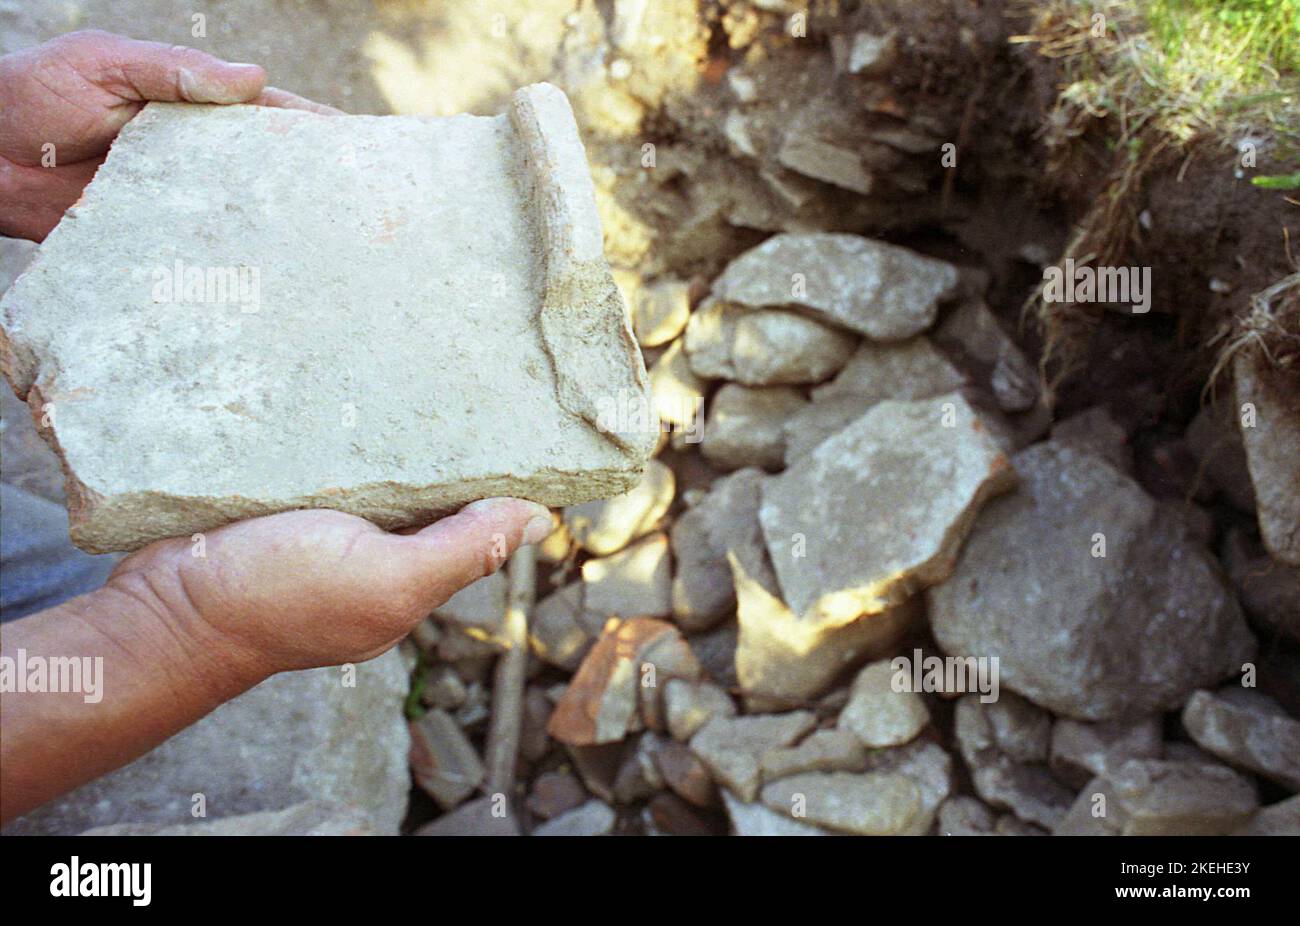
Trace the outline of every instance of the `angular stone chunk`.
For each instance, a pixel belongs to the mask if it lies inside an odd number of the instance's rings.
[[[710,462],[721,469],[732,470],[748,466],[759,466],[769,470],[780,469],[785,458],[785,425],[788,419],[807,404],[802,394],[792,387],[748,387],[729,382],[717,391],[709,409],[701,451]]]
[[[815,717],[807,711],[794,711],[786,714],[755,715],[732,718],[715,716],[690,740],[690,748],[707,766],[716,781],[730,789],[744,801],[751,802],[756,798],[761,780],[761,759],[768,751],[791,745],[815,726]]]
[[[672,736],[679,741],[687,741],[715,716],[731,717],[736,715],[736,706],[725,690],[712,682],[686,680],[674,678],[668,681],[664,689],[664,703],[667,727]]]
[[[352,807],[310,799],[278,811],[268,811],[176,824],[113,824],[88,830],[81,836],[368,836],[374,833],[372,826],[364,813]]]
[[[397,648],[356,667],[355,688],[342,685],[341,669],[334,667],[279,674],[225,704],[132,763],[88,783],[5,825],[3,835],[74,835],[96,827],[120,823],[167,825],[191,821],[191,795],[202,792],[211,815],[231,816],[276,811],[311,800],[348,805],[363,813],[377,835],[396,835],[406,811],[411,779],[408,766],[410,735],[401,709],[407,694],[409,673]]]
[[[1140,717],[1178,707],[1196,689],[1235,673],[1254,651],[1254,643],[1230,591],[1224,587],[1217,567],[1203,546],[1189,537],[1185,522],[1162,515],[1159,506],[1134,482],[1100,459],[1046,442],[1023,451],[1013,460],[1022,482],[1018,491],[986,506],[962,550],[952,579],[927,591],[928,613],[936,641],[949,654],[999,657],[1002,685],[1057,713],[1082,720]]]
[[[1052,728],[1049,762],[1052,772],[1057,778],[1071,787],[1082,788],[1091,778],[1108,774],[1130,759],[1157,759],[1163,756],[1162,732],[1159,717],[1149,717],[1135,721],[1105,721],[1097,723],[1087,723],[1065,718],[1058,719]]]
[[[1267,555],[1258,540],[1239,527],[1230,530],[1221,550],[1221,557],[1237,591],[1242,606],[1255,623],[1269,635],[1278,633],[1300,642],[1300,567],[1288,565]]]
[[[1069,812],[1053,829],[1054,835],[1226,835],[1248,823],[1257,809],[1257,799],[1253,782],[1223,766],[1183,762],[1134,759],[1123,764],[1115,773],[1092,780],[1079,794]]]
[[[862,342],[844,367],[831,382],[813,389],[811,394],[814,402],[850,395],[860,397],[864,410],[886,399],[905,400],[927,398],[956,390],[965,384],[966,378],[923,336],[903,342],[894,344],[879,344],[868,341]]]
[[[540,658],[549,663],[571,671],[577,668],[602,629],[603,619],[584,610],[582,582],[573,582],[547,596],[537,603],[529,622],[529,639],[533,652]]]
[[[917,820],[923,815],[920,789],[910,778],[895,773],[877,772],[862,773],[838,772],[825,773],[812,772],[781,779],[762,788],[762,802],[774,810],[789,813],[796,807],[802,807],[807,822],[842,832],[863,835],[903,835],[915,831]]]
[[[435,619],[448,623],[481,639],[492,639],[501,633],[505,618],[507,590],[507,581],[503,572],[495,572],[465,587],[433,611],[432,615]]]
[[[758,519],[759,484],[766,475],[758,468],[747,467],[716,481],[704,499],[676,519],[671,531],[671,542],[676,565],[672,586],[673,613],[677,622],[688,631],[707,629],[734,611],[737,601],[731,571],[727,561],[727,552],[736,550],[755,551],[763,549]]]
[[[612,831],[617,819],[615,811],[606,804],[598,800],[591,800],[576,808],[559,815],[534,829],[530,835],[537,836],[598,836],[607,835]]]
[[[684,429],[695,429],[690,435],[699,442],[698,426],[703,413],[707,382],[695,373],[684,348],[685,338],[679,338],[672,343],[652,365],[648,375],[656,413],[661,420]]]
[[[1040,389],[1038,372],[1011,338],[1007,335],[994,315],[981,300],[972,299],[964,302],[951,312],[933,333],[935,343],[952,356],[974,376],[976,382],[986,387],[1002,410],[1008,412],[1023,412],[1034,406],[1038,401]]]
[[[936,318],[938,302],[953,293],[959,279],[954,266],[896,246],[853,235],[832,233],[778,234],[732,261],[714,284],[713,295],[723,301],[755,308],[789,306],[881,341],[902,340],[924,331]]]
[[[883,402],[764,485],[760,519],[782,595],[791,610],[812,622],[844,623],[864,614],[877,613],[903,602],[917,589],[943,580],[950,574],[959,547],[981,505],[1015,484],[1010,464],[959,393],[911,402]]]
[[[1260,808],[1247,824],[1233,832],[1233,836],[1300,836],[1300,794],[1274,804]]]
[[[994,807],[1010,809],[1020,819],[1050,827],[1057,823],[1070,807],[1072,793],[1050,776],[1046,764],[1050,718],[1045,712],[1011,693],[1003,692],[998,702],[984,704],[978,695],[968,694],[959,699],[956,711],[956,736],[978,796]]]
[[[652,347],[664,344],[674,339],[684,330],[690,315],[689,283],[675,278],[665,278],[648,286],[638,292],[632,315],[634,331],[640,344],[644,347]]]
[[[1240,429],[1256,498],[1260,530],[1265,547],[1277,558],[1292,565],[1300,565],[1300,375],[1293,371],[1275,371],[1244,349],[1236,355],[1234,370],[1238,407],[1253,413],[1254,424]]]
[[[944,749],[935,743],[924,739],[916,739],[904,746],[867,750],[867,771],[898,773],[911,779],[918,787],[921,799],[920,812],[907,832],[908,835],[928,835],[941,804],[951,795],[954,787],[952,759]]]
[[[474,793],[483,780],[485,771],[477,752],[450,715],[439,709],[433,709],[410,724],[412,742],[410,758],[412,770],[417,784],[445,810],[453,808]]]
[[[387,530],[427,523],[478,498],[513,494],[555,507],[613,495],[634,485],[656,441],[642,360],[607,265],[585,155],[564,94],[543,83],[516,92],[508,116],[444,118],[337,116],[263,107],[151,103],[125,127],[85,194],[43,244],[35,264],[0,301],[0,364],[18,394],[37,410],[55,408],[45,436],[67,464],[71,537],[91,552],[135,549],[158,538],[207,531],[234,520],[297,508],[333,508],[366,517]]]
[[[787,812],[774,811],[760,803],[745,803],[725,789],[720,792],[735,836],[760,837],[795,836],[824,836],[830,834],[826,831],[794,818]]]
[[[564,510],[564,522],[577,543],[589,552],[601,556],[612,554],[624,548],[628,543],[652,531],[671,505],[675,490],[675,478],[672,470],[658,460],[649,460],[640,482],[626,492],[608,499],[590,501]]]
[[[766,781],[773,781],[783,777],[811,771],[865,771],[867,764],[866,750],[856,736],[846,731],[838,729],[821,729],[813,732],[796,746],[773,750],[765,754],[761,760],[762,777]]]
[[[684,345],[692,370],[700,377],[730,379],[746,385],[790,385],[821,382],[836,373],[850,357],[857,342],[854,336],[794,312],[774,309],[751,310],[712,300],[693,314],[686,330]]]
[[[671,613],[671,568],[668,536],[662,533],[656,533],[611,556],[589,560],[583,564],[584,610],[601,617],[650,617],[665,616]]]
[[[889,660],[880,660],[864,667],[857,675],[850,690],[849,701],[841,712],[837,724],[839,728],[855,735],[865,746],[874,748],[900,745],[914,738],[929,722],[929,712],[921,695],[911,691],[894,691],[890,683],[894,674]]]
[[[1183,727],[1201,748],[1230,764],[1248,769],[1275,781],[1294,792],[1300,792],[1300,722],[1290,716],[1272,699],[1258,692],[1238,687],[1227,687],[1217,692],[1197,691],[1190,698],[1182,713]]]

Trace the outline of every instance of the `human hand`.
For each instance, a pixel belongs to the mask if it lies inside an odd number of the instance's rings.
[[[255,64],[230,64],[197,49],[135,40],[100,31],[78,31],[0,59],[0,233],[40,241],[53,229],[93,176],[118,132],[148,101],[265,105],[335,114],[340,111],[265,85],[266,72]]]
[[[519,545],[541,541],[553,528],[548,510],[540,505],[515,498],[478,501],[416,533],[390,534],[361,518],[330,510],[293,511],[231,524],[205,535],[200,556],[190,539],[177,538],[156,542],[121,561],[104,588],[146,603],[203,665],[227,665],[251,684],[275,672],[365,661],[394,646],[437,606],[468,584],[497,569]]]

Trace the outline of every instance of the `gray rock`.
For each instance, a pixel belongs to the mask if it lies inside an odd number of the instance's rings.
[[[748,387],[729,382],[717,391],[712,401],[706,423],[701,451],[710,462],[721,469],[732,470],[748,466],[757,466],[772,470],[780,469],[785,459],[785,421],[808,403],[802,394],[792,387]]]
[[[1022,452],[1014,459],[1022,489],[985,507],[962,551],[951,579],[926,593],[933,634],[946,653],[998,657],[1003,685],[1060,714],[1084,720],[1136,717],[1178,707],[1193,690],[1233,674],[1254,651],[1254,642],[1206,549],[1190,539],[1185,521],[1161,516],[1159,507],[1137,484],[1100,459],[1045,442]],[[1098,534],[1105,538],[1105,556],[1091,555],[1100,550]]]
[[[733,717],[736,713],[736,706],[725,690],[713,683],[701,680],[693,681],[675,678],[669,680],[664,687],[664,703],[667,727],[674,740],[687,741],[714,717]]]
[[[455,807],[475,792],[485,778],[485,769],[474,747],[451,716],[441,709],[432,709],[410,724],[411,743],[410,764],[416,783],[445,810]]]
[[[550,819],[582,805],[586,801],[587,795],[578,779],[570,772],[554,770],[542,773],[534,780],[527,802],[528,809],[534,815],[543,819]]]
[[[856,736],[846,731],[837,729],[819,729],[810,734],[795,746],[768,751],[760,761],[763,781],[771,781],[809,771],[865,771],[867,766],[866,750]]]
[[[658,436],[647,415],[610,416],[610,395],[650,410],[644,367],[607,264],[585,155],[565,94],[543,83],[516,92],[508,115],[489,118],[335,117],[272,107],[150,104],[124,128],[84,196],[42,245],[37,263],[8,290],[1,305],[3,366],[16,390],[34,409],[57,408],[46,437],[67,464],[71,537],[90,553],[136,549],[156,539],[208,531],[231,521],[293,509],[325,507],[360,515],[387,529],[421,525],[485,496],[514,495],[557,506],[615,494],[635,484]]]
[[[490,795],[467,803],[425,825],[414,833],[419,836],[521,836],[521,829],[517,819],[502,795]]]
[[[1014,475],[1008,462],[959,393],[911,402],[884,401],[778,476],[763,484],[760,520],[783,597],[790,609],[812,624],[842,625],[864,614],[878,613],[907,599],[915,590],[945,579],[951,572],[954,558],[979,508],[990,498],[1014,485]]]
[[[197,820],[189,823],[169,824],[115,824],[90,829],[81,836],[373,836],[372,822],[366,813],[353,807],[314,800],[299,803],[278,811],[267,811],[209,820]]]
[[[1103,406],[1094,406],[1053,425],[1051,429],[1051,440],[1057,445],[1100,457],[1117,469],[1131,477],[1134,473],[1134,457],[1127,433]]]
[[[839,728],[856,736],[865,747],[897,746],[907,742],[917,736],[929,721],[929,712],[921,695],[911,691],[894,691],[891,682],[894,674],[890,660],[880,660],[865,666],[857,675],[852,685],[848,702],[840,714],[837,724]]]
[[[1292,565],[1300,565],[1300,378],[1294,371],[1282,372],[1267,369],[1265,361],[1256,359],[1248,350],[1237,353],[1234,366],[1238,407],[1249,406],[1254,415],[1254,426],[1240,428],[1256,498],[1261,537],[1272,556]]]
[[[640,481],[627,492],[608,499],[593,501],[564,509],[564,522],[575,541],[587,551],[598,556],[605,556],[618,552],[634,540],[652,531],[667,512],[674,498],[675,478],[672,469],[657,460],[650,460]]]
[[[831,47],[837,71],[869,77],[877,77],[886,73],[892,68],[897,56],[897,36],[893,31],[880,36],[862,30],[849,35],[839,34],[832,36]]]
[[[763,786],[761,801],[771,809],[792,814],[813,824],[842,832],[863,835],[904,835],[913,832],[923,813],[920,789],[910,778],[898,774],[883,772],[856,773],[842,772],[811,772],[782,779]]]
[[[1187,446],[1199,461],[1205,477],[1238,508],[1247,512],[1255,512],[1255,497],[1241,431],[1238,425],[1240,412],[1230,400],[1223,400],[1202,407],[1189,426],[1185,436]]]
[[[1057,719],[1052,729],[1049,763],[1058,780],[1073,788],[1082,788],[1094,777],[1108,775],[1129,759],[1159,759],[1164,755],[1160,718],[1154,716],[1135,720],[1119,720],[1088,723],[1065,718]]]
[[[684,330],[690,315],[689,283],[672,277],[658,280],[639,291],[633,307],[632,315],[633,329],[640,344],[644,347],[653,347],[668,343],[674,339]]]
[[[408,687],[408,673],[397,649],[355,667],[355,687],[347,687],[346,666],[280,674],[222,706],[133,763],[86,784],[5,826],[5,835],[73,835],[96,827],[120,823],[172,825],[193,822],[194,795],[202,795],[208,816],[222,818],[283,809],[310,799],[353,806],[364,813],[376,835],[396,834],[406,811],[410,781],[407,762],[410,740],[402,709]]]
[[[656,412],[662,421],[686,430],[698,443],[704,410],[704,399],[707,389],[707,381],[695,373],[684,348],[685,337],[673,341],[651,367],[648,376]]]
[[[1114,772],[1094,779],[1080,792],[1069,812],[1053,829],[1053,835],[1121,835],[1128,836],[1175,835],[1226,835],[1248,824],[1258,807],[1254,786],[1247,778],[1223,766],[1171,761],[1131,759]]]
[[[757,797],[761,779],[761,763],[763,755],[770,751],[791,745],[815,726],[815,717],[807,711],[794,711],[786,714],[756,715],[730,718],[715,716],[690,740],[690,748],[702,761],[716,780],[746,802],[751,802]]]
[[[505,618],[507,587],[507,580],[504,571],[497,571],[469,585],[458,592],[431,613],[434,618],[471,633],[479,640],[485,639],[504,646],[502,634]]]
[[[671,566],[668,537],[662,533],[656,533],[613,555],[589,560],[582,567],[585,611],[603,617],[665,616],[671,613]]]
[[[1256,691],[1237,687],[1227,687],[1217,692],[1197,691],[1189,699],[1182,713],[1183,726],[1194,741],[1203,749],[1230,764],[1256,772],[1295,792],[1300,792],[1300,722],[1290,716],[1272,699]]]
[[[757,468],[745,468],[715,482],[703,500],[677,518],[671,530],[671,540],[676,569],[672,584],[673,615],[678,624],[688,631],[708,629],[735,611],[736,597],[731,570],[726,559],[728,551],[749,551],[761,549],[763,543],[758,518],[759,486],[765,474]]]
[[[1280,634],[1300,642],[1300,567],[1288,565],[1267,555],[1257,540],[1238,528],[1230,531],[1225,539],[1221,556],[1238,594],[1241,604],[1254,623],[1268,633]]]
[[[1260,808],[1247,824],[1233,832],[1233,836],[1300,836],[1300,794],[1269,806]]]
[[[1005,333],[996,318],[981,299],[970,299],[963,302],[947,315],[933,335],[936,344],[947,352],[993,395],[999,408],[1006,412],[1024,412],[1035,406],[1040,396],[1038,372],[1011,338]]]
[[[722,796],[732,827],[733,835],[753,837],[802,836],[820,836],[829,835],[826,831],[794,818],[787,812],[778,812],[758,803],[745,803],[725,789]]]
[[[919,813],[908,831],[907,835],[928,835],[940,807],[954,790],[953,763],[948,753],[936,743],[921,738],[898,747],[868,750],[866,767],[868,771],[898,773],[911,779],[918,787],[921,800]]]
[[[922,335],[900,343],[882,344],[863,341],[838,375],[830,382],[814,388],[811,393],[814,403],[844,396],[856,396],[862,400],[863,410],[887,399],[902,400],[923,399],[954,391],[966,383],[966,377]]]
[[[580,582],[572,582],[547,596],[538,602],[529,620],[529,640],[533,653],[546,662],[570,671],[576,669],[599,635],[603,618],[585,610],[583,603],[584,585]]]
[[[700,377],[729,379],[748,385],[792,385],[821,382],[839,371],[851,356],[858,340],[852,335],[791,311],[775,309],[750,310],[711,300],[692,315],[685,334],[684,345],[693,372]]]
[[[943,836],[989,836],[995,834],[995,815],[989,807],[978,800],[967,796],[956,796],[946,800],[939,806],[937,814],[938,821],[937,834]]]
[[[1013,711],[1022,717],[1018,720],[1009,718],[1005,707],[1002,721],[995,724],[992,716],[999,711],[998,704],[983,704],[978,695],[969,694],[961,697],[956,710],[956,737],[977,794],[991,806],[1010,810],[1023,820],[1051,827],[1061,819],[1070,807],[1072,793],[1052,778],[1045,763],[1018,759],[1010,750],[1017,750],[1023,755],[1027,753],[1025,727],[1042,727],[1041,723],[1027,722],[1023,715],[1037,710],[1023,700]],[[1042,760],[1046,759],[1046,735],[1042,739]],[[1001,699],[1015,699],[1015,695],[1003,691]],[[1041,721],[1051,723],[1045,712],[1040,712]]]
[[[939,300],[954,292],[958,274],[952,265],[889,244],[847,234],[811,233],[776,235],[732,261],[712,289],[718,300],[753,307],[794,306],[815,316],[880,341],[904,340],[921,332],[934,322]]]
[[[601,836],[610,834],[617,819],[615,811],[601,801],[592,800],[575,809],[562,814],[535,828],[530,835],[537,836]]]

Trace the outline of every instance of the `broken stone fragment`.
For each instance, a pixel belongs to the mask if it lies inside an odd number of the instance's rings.
[[[781,778],[812,771],[865,771],[867,766],[866,750],[856,736],[842,729],[821,729],[813,732],[795,746],[771,750],[761,758],[761,773],[764,781],[773,781]]]
[[[1093,779],[1078,795],[1068,814],[1053,828],[1053,835],[1111,835],[1134,836],[1183,835],[1226,835],[1248,823],[1256,811],[1257,799],[1253,783],[1228,767],[1184,762],[1134,759],[1123,764],[1113,773]]]
[[[684,345],[692,370],[700,377],[729,379],[747,385],[792,385],[821,382],[836,373],[851,356],[858,340],[852,335],[791,311],[776,309],[750,310],[712,300],[692,315],[685,334]]]
[[[674,738],[684,742],[688,740],[715,716],[732,717],[736,714],[735,704],[725,690],[714,683],[673,678],[664,685],[664,701],[667,729]]]
[[[280,810],[259,812],[177,824],[161,823],[142,824],[122,823],[93,828],[79,835],[86,836],[363,836],[374,835],[372,824],[367,815],[354,807],[315,800],[309,800]]]
[[[1268,634],[1277,633],[1300,642],[1300,567],[1288,565],[1267,555],[1257,539],[1238,528],[1231,529],[1224,541],[1221,557],[1236,588],[1241,604],[1254,623]]]
[[[508,803],[502,802],[491,796],[487,796],[466,803],[423,826],[415,832],[415,836],[521,836],[521,831],[519,823]]]
[[[675,478],[672,470],[657,460],[650,460],[640,481],[626,492],[608,499],[591,501],[564,509],[564,521],[576,542],[586,550],[598,556],[605,556],[619,551],[632,541],[652,531],[670,507],[675,493]]]
[[[838,34],[831,37],[831,49],[837,71],[867,77],[879,77],[891,69],[896,59],[897,51],[897,36],[893,31],[880,36],[862,30],[849,35]]]
[[[706,630],[735,611],[736,596],[727,556],[728,551],[759,551],[763,544],[758,519],[759,485],[765,474],[759,469],[748,467],[716,481],[704,499],[676,519],[671,532],[672,551],[677,565],[672,585],[673,615],[678,624],[688,631]]]
[[[584,610],[601,617],[651,617],[666,616],[671,613],[671,567],[668,536],[662,533],[656,533],[613,555],[588,560],[583,566]]]
[[[240,519],[300,508],[332,508],[365,517],[386,529],[423,525],[476,499],[510,494],[557,507],[616,494],[635,484],[656,440],[641,357],[607,264],[585,155],[567,101],[557,88],[542,83],[516,92],[508,116],[446,118],[331,116],[278,108],[150,103],[125,127],[84,195],[41,246],[39,259],[0,301],[0,366],[18,394],[48,422],[44,435],[66,464],[72,540],[90,552],[131,550],[163,537],[192,535]]]
[[[815,717],[807,711],[794,711],[783,714],[771,714],[734,717],[715,716],[690,740],[690,748],[708,768],[714,779],[746,802],[752,802],[757,796],[761,780],[761,760],[767,752],[791,745],[815,727]]]
[[[985,705],[976,694],[965,694],[958,702],[956,710],[956,738],[978,795],[992,807],[1009,809],[1020,819],[1050,828],[1062,818],[1070,807],[1073,794],[1051,776],[1046,765],[1050,719],[1047,713],[1008,692],[1002,692],[999,701]]]
[[[718,793],[709,772],[701,761],[685,744],[676,741],[667,743],[655,753],[654,759],[665,783],[671,790],[694,806],[706,808],[716,805],[718,801]]]
[[[551,770],[540,774],[533,782],[527,802],[527,806],[530,812],[543,819],[550,819],[585,803],[587,796],[581,784],[575,776],[566,771]]]
[[[209,812],[232,816],[281,810],[309,799],[353,806],[363,812],[377,835],[396,835],[406,812],[411,779],[408,764],[410,737],[401,709],[409,688],[409,672],[396,648],[375,659],[355,665],[355,686],[343,685],[342,669],[334,667],[279,674],[228,702],[135,761],[51,801],[4,826],[3,835],[74,835],[99,826],[127,822],[165,825],[190,818],[192,794],[203,793]]]
[[[700,667],[676,628],[666,622],[644,618],[611,623],[586,657],[566,689],[548,723],[548,731],[554,739],[572,746],[588,746],[619,742],[640,720],[641,698],[658,696],[658,691],[672,677],[697,678]]]
[[[685,329],[690,313],[689,284],[685,281],[675,278],[664,278],[646,286],[637,293],[633,311],[633,329],[640,344],[644,347],[653,347],[665,344],[676,338]]]
[[[880,341],[904,340],[922,332],[934,322],[940,300],[949,297],[956,289],[959,275],[952,265],[893,245],[853,235],[833,233],[778,234],[732,261],[714,284],[713,293],[717,300],[755,308],[791,307]]]
[[[1228,686],[1217,692],[1197,691],[1189,699],[1182,713],[1183,727],[1201,748],[1232,765],[1254,771],[1294,792],[1300,792],[1300,722],[1288,715],[1274,700],[1259,692],[1239,687]]]
[[[875,748],[900,745],[914,738],[929,722],[929,712],[921,695],[911,691],[895,691],[892,686],[893,672],[890,660],[879,660],[866,666],[857,674],[850,691],[849,700],[840,715],[837,724],[839,728],[855,735],[864,746]]]
[[[790,608],[811,624],[843,625],[864,614],[876,614],[901,603],[918,589],[945,579],[951,573],[957,551],[984,501],[1014,486],[1015,476],[1007,460],[959,393],[911,402],[884,401],[763,486],[760,521],[783,598]]]
[[[1265,360],[1244,349],[1237,356],[1233,366],[1238,406],[1242,416],[1240,429],[1256,498],[1260,531],[1265,547],[1277,558],[1292,565],[1300,565],[1300,373],[1270,369]]]
[[[485,771],[477,752],[450,715],[440,709],[432,709],[410,724],[411,740],[410,764],[416,783],[445,810],[455,807],[475,792],[484,779]]]
[[[940,807],[954,790],[953,760],[945,750],[934,742],[921,738],[901,746],[867,750],[867,771],[898,773],[910,779],[918,786],[921,800],[920,811],[905,835],[928,835]]]
[[[597,836],[610,835],[618,817],[613,809],[599,800],[591,800],[579,807],[561,814],[532,830],[531,836]]]
[[[1300,836],[1300,795],[1260,808],[1248,823],[1233,832],[1233,836]]]
[[[769,470],[781,469],[785,456],[785,426],[787,419],[808,403],[801,392],[793,387],[748,387],[729,382],[716,392],[709,409],[701,451],[707,460],[723,470],[733,470],[748,466],[759,466]]]
[[[947,654],[999,657],[1002,685],[1059,714],[1082,720],[1140,717],[1179,707],[1195,688],[1213,684],[1238,670],[1254,651],[1254,643],[1230,591],[1224,587],[1216,564],[1202,545],[1190,539],[1185,521],[1161,515],[1161,509],[1137,484],[1099,458],[1045,442],[1023,451],[1013,459],[1022,482],[1019,491],[990,503],[980,515],[958,559],[953,577],[927,591],[928,615],[936,639]]]
[[[648,375],[655,410],[660,420],[678,428],[691,430],[696,441],[701,439],[697,431],[703,411],[707,382],[694,372],[684,348],[686,338],[679,338],[672,342],[660,357],[654,361]]]
[[[797,819],[841,832],[862,835],[904,835],[913,831],[922,813],[920,789],[910,778],[895,773],[877,772],[861,773],[837,772],[825,773],[811,772],[782,779],[763,786],[761,801],[771,809],[792,814]]]
[[[1051,440],[1057,445],[1099,457],[1130,477],[1134,474],[1134,456],[1126,431],[1103,406],[1094,406],[1054,424],[1051,429]]]
[[[966,796],[955,796],[944,801],[938,809],[938,836],[994,836],[995,814],[989,807],[977,799]]]
[[[1094,777],[1108,775],[1129,759],[1160,759],[1163,753],[1160,717],[1149,717],[1133,721],[1105,721],[1097,723],[1087,723],[1065,718],[1058,718],[1052,728],[1049,762],[1052,772],[1060,781],[1073,788],[1082,788]]]
[[[506,609],[507,581],[504,573],[498,571],[482,578],[459,591],[432,612],[432,617],[459,630],[480,641],[494,643],[501,641]]]
[[[819,836],[830,835],[826,831],[791,816],[788,811],[784,812],[773,810],[760,803],[745,803],[728,791],[722,790],[722,798],[735,836],[760,837],[789,836]]]
[[[863,411],[886,399],[903,400],[923,399],[954,391],[966,384],[966,377],[923,335],[900,343],[879,344],[864,340],[833,381],[812,389],[811,396],[814,403],[844,396],[854,396],[861,400]]]
[[[981,299],[967,299],[947,315],[934,333],[935,343],[972,374],[973,380],[987,388],[1003,411],[1011,413],[1028,411],[1039,399],[1039,377],[1037,371],[1003,329],[997,319]]]
[[[583,586],[581,582],[573,582],[547,596],[537,603],[529,622],[529,638],[533,653],[546,662],[571,671],[576,669],[602,630],[604,621],[600,616],[586,611],[583,606]]]

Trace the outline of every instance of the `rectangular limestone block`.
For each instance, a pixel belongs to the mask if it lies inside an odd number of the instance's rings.
[[[567,99],[544,83],[521,89],[501,117],[335,116],[263,107],[150,104],[126,126],[85,194],[43,244],[33,264],[0,301],[0,363],[65,465],[72,539],[89,552],[131,550],[160,538],[208,530],[231,521],[290,509],[326,507],[363,516],[387,529],[423,524],[478,498],[510,494],[558,507],[619,494],[636,484],[657,437],[641,357],[606,262],[587,163]]]

